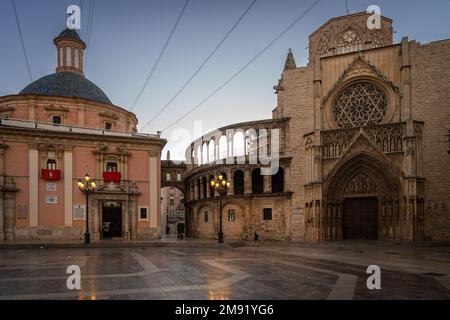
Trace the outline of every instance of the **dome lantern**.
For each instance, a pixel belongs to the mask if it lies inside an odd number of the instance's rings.
[[[54,43],[57,48],[57,65],[56,72],[74,72],[83,75],[83,67],[84,49],[86,49],[86,45],[81,39],[75,30],[69,29],[65,29],[54,39]]]

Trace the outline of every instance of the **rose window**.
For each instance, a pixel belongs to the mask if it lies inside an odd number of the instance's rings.
[[[337,97],[334,102],[333,111],[334,120],[339,127],[357,127],[378,124],[384,120],[387,110],[387,100],[383,91],[372,83],[358,83],[349,86],[342,91]]]

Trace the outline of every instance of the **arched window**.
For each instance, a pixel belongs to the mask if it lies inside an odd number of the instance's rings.
[[[272,192],[284,192],[284,172],[282,168],[280,167],[279,166],[278,172],[274,175],[272,175]]]
[[[244,194],[244,175],[243,171],[239,170],[238,170],[234,172],[233,179],[233,188],[234,194],[240,195]]]
[[[55,159],[48,159],[47,162],[47,169],[50,170],[56,170],[57,168],[57,164]]]
[[[258,140],[257,142],[258,136],[257,131],[254,129],[250,129],[246,131],[247,140],[246,138],[247,147],[246,145],[247,156],[248,155],[252,155],[257,154]]]
[[[355,51],[362,50],[362,41],[356,31],[350,28],[342,34],[342,36],[338,44],[337,54],[344,53],[353,52]]]
[[[197,178],[196,182],[197,184],[197,199],[201,199],[201,185],[200,180],[201,182],[200,178]]]
[[[208,186],[210,189],[210,198],[213,198],[215,194],[214,188],[212,187],[210,183],[211,183],[212,180],[214,180],[214,176],[210,175],[209,178],[208,182]]]
[[[203,142],[202,155],[202,164],[207,164],[208,162],[208,147],[206,141],[204,144]]]
[[[79,64],[79,50],[80,49],[76,48],[74,50],[74,66],[75,68],[79,68],[80,67]]]
[[[239,131],[235,133],[233,137],[233,156],[243,156],[244,154],[244,146],[245,142],[244,135],[242,131]]]
[[[357,127],[378,124],[382,122],[386,115],[387,111],[387,99],[383,90],[373,83],[365,82],[360,82],[358,83],[352,84],[343,89],[336,98],[333,104],[333,116],[336,123],[339,127]]]
[[[201,198],[206,199],[207,197],[207,191],[208,185],[206,177],[204,177],[202,178],[203,188],[203,197]]]
[[[222,135],[220,139],[219,140],[219,159],[223,159],[227,158],[227,139],[225,135]]]
[[[227,180],[227,174],[224,172],[222,172],[219,174],[223,176],[223,180]]]
[[[197,149],[196,159],[197,161],[197,165],[200,165],[201,163],[201,150],[202,150],[201,146],[198,146]]]
[[[106,172],[118,172],[118,167],[116,162],[107,162],[106,168]]]
[[[215,161],[215,141],[211,139],[208,146],[209,156],[208,162],[212,163],[213,162]]]
[[[71,57],[72,59],[71,52],[71,47],[66,47],[66,66],[72,66],[72,61]]]
[[[260,168],[257,168],[252,171],[252,193],[258,194],[263,193],[263,184],[264,182],[263,175],[261,175],[261,171]]]

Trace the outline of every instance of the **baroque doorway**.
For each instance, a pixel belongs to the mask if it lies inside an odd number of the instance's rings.
[[[102,209],[102,238],[115,238],[122,237],[122,206],[120,202],[103,202]]]

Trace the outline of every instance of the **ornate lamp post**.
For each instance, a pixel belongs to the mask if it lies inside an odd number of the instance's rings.
[[[210,184],[214,191],[218,193],[219,197],[219,226],[218,241],[219,243],[223,243],[224,236],[223,232],[222,221],[222,196],[226,195],[231,184],[231,182],[223,177],[224,176],[220,174],[218,177],[210,181]]]
[[[95,181],[91,180],[91,177],[87,173],[84,178],[85,179],[80,179],[78,182],[78,186],[81,192],[85,193],[86,197],[86,223],[85,240],[85,244],[89,244],[90,243],[89,222],[89,213],[88,206],[89,194],[96,190],[96,185]]]

